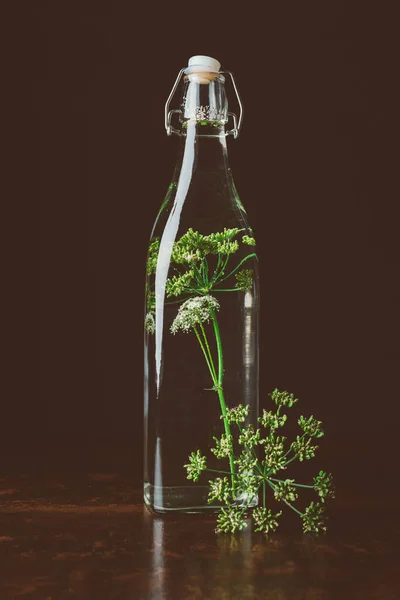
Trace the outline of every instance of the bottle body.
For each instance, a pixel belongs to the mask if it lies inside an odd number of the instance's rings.
[[[230,425],[224,417],[228,408],[241,404],[249,406],[248,423],[256,424],[258,413],[258,348],[259,280],[253,233],[248,224],[246,214],[236,191],[227,159],[226,137],[222,126],[206,122],[202,125],[196,121],[187,123],[181,144],[181,153],[173,178],[151,234],[147,264],[145,321],[144,496],[145,504],[155,512],[197,512],[218,508],[208,501],[208,479],[205,475],[195,484],[189,480],[184,466],[190,453],[198,449],[205,454],[214,444],[214,437],[231,434]],[[207,468],[217,470],[224,469],[223,462],[208,452]],[[230,470],[228,457],[225,468]]]

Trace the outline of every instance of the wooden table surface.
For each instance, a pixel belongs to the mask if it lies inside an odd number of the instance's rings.
[[[201,600],[324,600],[334,598],[345,600],[400,600],[400,553],[399,498],[396,492],[383,494],[375,485],[375,493],[359,486],[365,479],[362,473],[354,486],[350,476],[339,477],[338,498],[333,502],[328,533],[318,538],[302,535],[299,521],[287,520],[276,533],[269,536],[248,531],[235,535],[215,535],[213,517],[183,516],[154,517],[142,505],[139,462],[132,459],[134,455],[111,455],[103,448],[95,461],[77,461],[78,451],[72,461],[47,460],[45,468],[25,468],[22,463],[7,470],[4,463],[0,475],[0,599],[47,600],[81,599],[106,600]]]

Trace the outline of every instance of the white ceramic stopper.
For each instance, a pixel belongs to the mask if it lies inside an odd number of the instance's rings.
[[[188,66],[185,70],[185,73],[188,74],[196,72],[198,73],[203,72],[218,73],[221,66],[220,62],[215,59],[211,57],[201,55],[197,55],[190,58],[188,62]]]

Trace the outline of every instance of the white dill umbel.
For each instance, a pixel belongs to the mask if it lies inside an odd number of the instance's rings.
[[[201,322],[208,322],[212,315],[212,311],[219,310],[220,305],[214,297],[210,295],[206,295],[188,299],[179,308],[178,313],[173,322],[170,329],[173,334],[177,333],[180,330],[187,333],[197,324]]]
[[[150,312],[148,312],[145,318],[145,328],[148,333],[153,334],[155,333],[155,322],[154,315]]]

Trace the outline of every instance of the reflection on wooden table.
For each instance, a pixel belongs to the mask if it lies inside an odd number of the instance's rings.
[[[215,520],[212,516],[170,515],[162,517],[152,515],[143,507],[141,491],[128,473],[84,471],[60,475],[24,473],[2,476],[0,483],[0,598],[61,600],[69,598],[147,600],[169,599],[174,600],[198,599],[227,600],[321,600],[336,598],[343,600],[394,600],[400,597],[398,570],[400,559],[398,499],[368,496],[361,501],[353,494],[339,493],[331,514],[330,531],[320,538],[302,535],[299,521],[282,523],[279,531],[269,537],[246,530],[239,535],[218,535],[214,533]]]

